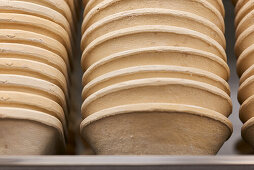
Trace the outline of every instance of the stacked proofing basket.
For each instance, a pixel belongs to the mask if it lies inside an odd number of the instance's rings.
[[[232,106],[229,86],[226,81],[229,77],[229,69],[226,63],[224,28],[224,8],[221,0],[90,0],[84,2],[85,8],[82,29],[82,38],[81,47],[83,51],[81,63],[84,71],[83,80],[84,88],[82,94],[84,101],[82,107],[83,122],[81,124],[81,132],[83,136],[89,143],[97,154],[190,154],[194,155],[203,154],[216,154],[223,144],[230,136],[232,132],[232,126],[227,117],[231,114]]]
[[[70,64],[72,55],[73,39],[75,32],[75,23],[77,19],[75,8],[79,6],[75,1],[71,0],[1,0],[0,5],[0,84],[1,88],[0,93],[0,154],[8,155],[9,154],[21,155],[32,154],[55,154],[63,152],[65,144],[65,140],[67,132],[68,96],[68,75],[70,72]]]
[[[254,110],[253,112],[254,106],[254,58],[253,60],[254,52],[254,0],[238,0],[235,7],[235,11],[236,15],[235,19],[236,31],[236,38],[237,38],[235,46],[235,51],[237,58],[237,70],[238,74],[241,78],[240,79],[240,85],[238,93],[238,100],[241,105],[240,109],[239,114],[241,120],[244,124],[242,128],[242,137],[250,144],[254,147]]]

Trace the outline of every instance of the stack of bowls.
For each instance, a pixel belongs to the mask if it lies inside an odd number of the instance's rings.
[[[227,118],[230,114],[232,109],[229,86],[226,81],[229,77],[229,69],[226,63],[224,28],[224,7],[221,0],[157,0],[153,1],[141,0],[90,0],[84,2],[85,7],[82,28],[82,34],[81,47],[83,51],[81,62],[84,71],[83,80],[84,88],[82,94],[84,101],[82,107],[83,122],[81,124],[81,133],[97,154],[191,154],[195,155],[202,154],[216,154],[225,141],[229,138],[232,132],[232,125]]]
[[[235,7],[235,11],[236,15],[235,19],[236,31],[236,38],[235,51],[237,58],[237,72],[240,78],[240,85],[238,93],[238,100],[241,105],[240,109],[239,114],[241,120],[244,124],[242,128],[242,135],[244,139],[254,147],[254,139],[253,141],[254,133],[254,114],[253,110],[254,104],[254,61],[253,57],[254,55],[254,1],[248,0],[238,0]]]
[[[0,93],[0,154],[13,154],[17,155],[36,154],[55,154],[63,152],[65,144],[65,140],[67,132],[67,122],[66,117],[68,113],[68,76],[70,72],[70,64],[72,55],[73,39],[75,32],[76,12],[76,6],[73,0],[60,0],[56,1],[50,0],[2,0],[0,4],[0,56],[0,82],[1,86]]]

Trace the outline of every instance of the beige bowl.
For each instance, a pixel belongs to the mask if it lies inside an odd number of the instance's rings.
[[[68,99],[68,85],[66,80],[64,76],[61,72],[54,68],[48,65],[38,62],[24,59],[10,58],[1,58],[0,56],[0,68],[1,74],[10,74],[28,76],[44,80],[52,83],[60,87],[64,92]]]
[[[72,13],[73,19],[76,23],[78,16],[79,18],[78,14],[79,10],[78,12],[78,8],[75,8],[78,6],[76,6],[78,1],[80,0],[65,0],[69,7]]]
[[[83,16],[86,16],[89,11],[98,5],[98,4],[103,2],[105,0],[83,0],[83,4],[85,8]],[[225,11],[224,6],[222,0],[205,0],[211,4],[220,11],[221,14],[224,18],[225,14]]]
[[[60,120],[64,126],[65,128],[66,126],[66,121],[64,112],[61,106],[52,100],[48,98],[44,97],[40,95],[19,91],[20,89],[16,90],[12,90],[14,91],[8,90],[7,91],[1,90],[0,93],[0,107],[7,107],[20,108],[42,112],[49,115],[53,116]]]
[[[243,74],[243,73],[251,67],[253,66],[254,62],[253,56],[254,54],[254,45],[252,45],[249,47],[241,53],[242,54],[238,57],[237,64],[237,72],[240,78]]]
[[[207,109],[185,105],[146,103],[148,104],[139,104],[117,107],[104,110],[96,113],[86,118],[81,124],[81,133],[84,138],[87,139],[97,154],[102,155],[142,155],[146,154],[155,155],[203,155],[216,154],[224,143],[231,135],[233,129],[230,121],[219,113]]]
[[[221,45],[214,40],[205,35],[199,33],[188,29],[178,27],[168,26],[138,26],[136,27],[123,29],[109,33],[96,39],[91,43],[87,47],[83,53],[81,61],[83,68],[87,68],[96,62],[115,53],[136,49],[149,47],[168,46],[174,46],[187,47],[202,50],[217,55],[226,61],[226,56],[225,51]]]
[[[153,1],[141,0],[137,1],[133,0],[105,0],[97,5],[96,7],[92,9],[86,14],[86,12],[85,11],[85,16],[83,24],[84,24],[84,30],[96,22],[97,22],[103,18],[120,12],[137,9],[148,8],[159,8],[175,10],[184,11],[192,13],[203,17],[212,22],[216,25],[224,32],[224,20],[222,16],[218,10],[210,3],[204,0],[181,0],[159,1]]]
[[[106,17],[99,21],[94,24],[86,30],[82,37],[83,47],[87,46],[90,43],[97,38],[107,33],[121,29],[126,28],[143,25],[161,25],[181,27],[193,30],[204,34],[214,39],[224,48],[226,47],[226,43],[225,38],[221,30],[215,25],[211,22],[197,15],[190,13],[182,11],[163,9],[135,9],[137,10],[126,11],[122,12]]]
[[[1,53],[0,54],[1,58],[11,58],[24,59],[39,62],[50,66],[58,70],[64,75],[67,80],[68,80],[68,70],[66,65],[63,59],[60,57],[49,51],[42,48],[31,45],[22,44],[16,43],[0,43],[0,49]]]
[[[253,1],[245,0],[247,2],[242,3],[242,6],[241,5],[241,4],[239,1],[239,7],[240,5],[241,7],[239,8],[238,6],[236,10],[237,12],[236,11],[235,21],[236,27],[244,17],[250,12],[254,9],[254,5]]]
[[[253,108],[254,110],[254,95],[251,96],[243,102],[243,103],[240,108],[239,115],[240,118],[243,123],[247,122],[247,121],[253,117],[254,117]]]
[[[33,3],[22,1],[16,1],[2,0],[0,6],[1,12],[9,13],[13,13],[26,14],[36,16],[47,19],[60,25],[69,33],[69,37],[70,36],[73,34],[71,32],[72,30],[70,25],[66,18],[60,13],[59,12],[48,7],[43,5]]]
[[[105,0],[83,0],[83,5],[85,8],[84,12],[84,16],[93,8],[95,7],[100,3],[104,1]],[[225,16],[225,11],[224,6],[222,0],[205,0],[210,3],[216,8],[220,11],[223,17]]]
[[[69,35],[64,28],[54,22],[50,21],[46,19],[35,16],[23,14],[5,13],[0,13],[0,21],[1,25],[5,25],[6,28],[11,29],[20,29],[29,31],[34,32],[45,35],[57,40],[64,45],[71,55],[72,53],[72,43],[70,38]]]
[[[148,78],[144,79],[128,81],[109,86],[103,89],[98,91],[87,98],[82,105],[82,113],[84,118],[92,114],[101,110],[118,106],[133,104],[146,103],[170,103],[192,105],[202,107],[209,109],[214,110],[220,113],[225,116],[229,116],[232,110],[232,105],[231,100],[227,93],[211,85],[191,80],[171,78]]]
[[[213,5],[216,9],[220,11],[221,14],[224,18],[225,14],[225,11],[224,6],[222,0],[205,0],[208,2]],[[95,6],[96,5],[100,2],[104,0],[89,0],[91,1],[90,4],[91,2],[91,6]],[[91,8],[89,7],[90,5],[89,5],[88,4],[86,8]]]
[[[246,4],[249,0],[232,0],[235,5],[235,11],[236,15],[238,12],[242,7],[242,6]]]
[[[254,137],[253,139],[254,133],[254,118],[249,119],[243,126],[242,129],[242,136],[245,141],[253,147],[254,147]]]
[[[241,34],[242,33],[254,24],[254,11],[249,12],[243,19],[242,17],[242,19],[239,23],[236,29],[236,37],[239,37]]]
[[[62,154],[64,151],[65,142],[64,140],[63,129],[60,121],[52,116],[43,113],[38,111],[34,111],[20,108],[16,108],[0,107],[0,133],[1,137],[0,142],[0,155],[41,155]]]
[[[236,56],[240,56],[243,52],[245,50],[249,47],[254,44],[254,25],[252,26],[251,26],[240,35],[236,41],[235,46],[235,52]]]
[[[254,76],[252,76],[248,78],[242,83],[241,84],[238,91],[238,99],[240,103],[242,103],[248,98],[253,95],[254,95]]]
[[[212,73],[198,69],[194,68],[186,67],[173,66],[153,65],[144,66],[132,67],[111,72],[98,77],[86,85],[83,90],[82,94],[83,99],[87,98],[87,97],[96,92],[111,85],[131,80],[151,78],[177,78],[193,80],[209,84],[218,88],[224,91],[230,96],[230,90],[229,86],[225,80]]]
[[[74,25],[75,27],[75,21],[74,23],[73,18],[71,10],[67,2],[65,1],[67,0],[21,0],[24,1],[37,4],[42,5],[46,7],[50,8],[56,11],[57,11],[67,18],[67,19],[70,24],[70,25]]]
[[[62,106],[66,113],[67,111],[67,106],[66,102],[65,95],[61,89],[53,83],[40,79],[27,76],[11,74],[0,74],[0,82],[1,90],[6,91],[16,91],[34,94],[42,96],[54,101],[55,102]]]
[[[80,16],[80,13],[82,8],[81,3],[80,1],[83,1],[81,0],[65,0],[69,7],[71,11],[73,20],[73,24],[72,22],[74,37],[73,36],[74,40],[76,38],[77,28],[78,24],[77,24],[79,20]]]
[[[110,72],[125,68],[138,66],[151,65],[157,65],[178,66],[191,67],[196,68],[207,71],[213,73],[226,80],[228,80],[229,76],[229,70],[228,66],[222,59],[217,56],[210,53],[205,52],[189,48],[177,47],[152,47],[146,48],[141,49],[133,50],[112,55],[101,60],[97,62],[87,69],[83,76],[83,86],[97,77]]]
[[[240,85],[246,80],[250,77],[254,75],[254,65],[252,66],[244,72],[240,78]]]
[[[68,4],[72,2],[73,0],[41,0],[43,1],[35,0],[22,0],[20,1],[31,3],[38,5],[43,6],[50,9],[55,11],[57,12],[66,18],[71,28],[72,32],[72,37],[69,37],[74,39],[73,46],[75,46],[75,38],[77,26],[76,21],[77,23],[77,18],[72,13],[74,12],[75,14],[75,11],[72,11],[70,5]],[[74,1],[79,1],[80,0],[76,0]]]
[[[64,65],[70,66],[70,64],[67,52],[64,46],[60,43],[54,39],[40,34],[28,31],[19,30],[13,29],[0,29],[0,43],[13,43],[29,45],[29,46],[23,46],[23,50],[21,50],[25,53],[27,51],[26,48],[31,48],[30,46],[33,46],[38,47],[43,49],[37,51],[41,53],[42,53],[46,56],[47,56],[45,60],[52,63],[56,64],[55,61],[58,62],[62,62],[63,59],[65,61]],[[62,63],[60,66],[63,65]]]

